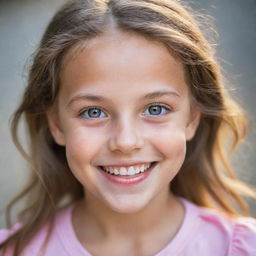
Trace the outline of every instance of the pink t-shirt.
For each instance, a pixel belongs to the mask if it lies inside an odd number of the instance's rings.
[[[178,199],[182,202],[185,208],[185,216],[182,225],[175,236],[169,244],[154,256],[222,256],[256,256],[256,220],[252,218],[246,218],[230,219],[214,210],[206,208],[199,207],[184,199],[179,197]],[[50,240],[47,246],[45,256],[54,256],[58,255],[65,256],[92,256],[79,242],[74,232],[71,219],[71,215],[75,204],[73,204],[59,211],[57,216],[57,220]],[[36,256],[46,234],[46,230],[44,226],[28,246],[22,255],[25,256]],[[0,230],[0,242],[7,238],[11,231],[9,230]],[[11,252],[6,255],[10,256]]]

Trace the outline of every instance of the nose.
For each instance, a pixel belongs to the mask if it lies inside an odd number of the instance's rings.
[[[128,119],[125,119],[115,123],[114,127],[112,130],[109,142],[110,150],[114,152],[115,151],[121,152],[126,154],[131,152],[137,149],[137,150],[143,147],[144,143],[143,137],[140,131],[140,130],[134,122]]]

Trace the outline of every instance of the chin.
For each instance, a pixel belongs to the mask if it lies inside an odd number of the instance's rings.
[[[146,207],[147,203],[145,202],[139,202],[136,200],[127,200],[123,199],[125,200],[121,200],[113,202],[110,204],[108,204],[108,207],[112,209],[115,212],[123,214],[134,214],[141,211]]]

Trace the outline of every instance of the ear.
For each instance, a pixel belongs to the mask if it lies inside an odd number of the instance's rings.
[[[196,132],[198,126],[200,122],[201,114],[200,109],[192,105],[190,113],[190,118],[187,124],[186,131],[186,139],[187,141],[191,140],[194,136]]]
[[[51,134],[53,137],[56,143],[61,146],[65,146],[65,139],[58,116],[56,109],[51,108],[53,109],[48,110],[46,114],[49,127]]]

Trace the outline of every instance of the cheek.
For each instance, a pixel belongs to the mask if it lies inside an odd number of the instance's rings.
[[[182,132],[178,133],[174,133],[170,134],[170,137],[166,137],[164,141],[163,142],[164,148],[167,155],[171,155],[172,157],[176,157],[178,158],[184,156],[186,152],[186,143],[185,134]]]
[[[89,188],[93,188],[94,186],[92,181],[96,179],[95,174],[93,167],[96,164],[94,160],[99,153],[102,147],[102,138],[100,138],[99,134],[89,131],[83,127],[79,127],[68,131],[65,135],[66,143],[66,155],[69,167],[71,171],[76,178],[84,187]]]
[[[161,129],[158,131],[158,135],[154,137],[153,142],[154,146],[157,148],[159,152],[161,152],[164,157],[169,158],[171,159],[169,160],[177,160],[177,164],[179,162],[183,162],[185,157],[186,151],[186,141],[185,130],[180,128],[175,127],[171,127],[168,129]]]
[[[79,127],[69,131],[65,133],[66,145],[66,153],[68,161],[71,165],[85,166],[86,164],[90,164],[93,160],[95,156],[99,151],[102,145],[102,141],[98,134],[93,132],[89,131],[83,127]]]

